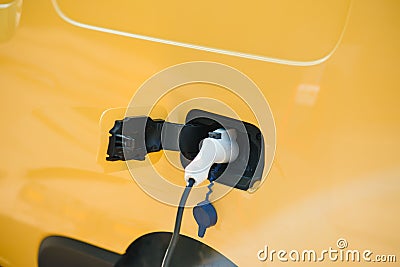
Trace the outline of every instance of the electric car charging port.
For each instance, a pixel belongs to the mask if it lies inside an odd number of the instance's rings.
[[[214,173],[216,180],[214,181],[220,183],[243,190],[248,190],[257,181],[261,181],[264,164],[264,150],[263,137],[259,128],[250,123],[201,110],[193,109],[187,115],[185,125],[182,130],[179,143],[181,148],[186,148],[181,150],[181,163],[185,168],[197,154],[199,150],[199,145],[190,147],[198,150],[187,153],[188,149],[185,143],[184,127],[190,127],[190,125],[195,125],[199,128],[207,128],[209,133],[221,128],[236,130],[237,137],[236,141],[239,146],[239,153],[237,159],[230,163],[214,164],[211,168],[210,173]],[[205,135],[203,138],[209,137]]]
[[[208,137],[215,137],[215,131],[219,129],[234,129],[237,136],[236,141],[239,147],[239,153],[236,159],[229,163],[220,163],[212,165],[209,173],[213,175],[213,181],[243,190],[247,190],[252,187],[255,182],[261,180],[264,167],[264,150],[263,137],[259,128],[250,123],[201,110],[195,109],[188,113],[185,120],[185,124],[179,124],[167,122],[163,120],[154,120],[146,116],[130,117],[116,121],[114,126],[110,131],[109,143],[107,153],[109,157],[105,158],[109,161],[122,160],[144,160],[147,153],[155,152],[162,149],[166,150],[177,151],[181,153],[181,163],[184,168],[196,157],[200,150],[202,140]]]

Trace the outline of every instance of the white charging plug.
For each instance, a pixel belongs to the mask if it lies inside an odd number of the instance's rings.
[[[203,139],[202,145],[198,154],[195,158],[185,169],[185,174],[184,178],[187,183],[189,178],[193,178],[195,182],[194,186],[198,185],[204,181],[208,178],[208,174],[211,167],[214,163],[226,163],[233,162],[238,157],[239,151],[239,147],[236,140],[237,136],[235,129],[218,129],[211,133],[211,137]]]

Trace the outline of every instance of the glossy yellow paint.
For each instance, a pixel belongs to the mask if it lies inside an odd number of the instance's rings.
[[[2,42],[10,39],[13,35],[15,31],[18,26],[22,9],[22,0],[13,0],[15,1],[10,0],[4,1],[6,0],[2,0],[1,2],[0,0],[0,42]]]
[[[277,2],[272,0],[254,1],[247,3],[233,3],[228,0],[213,1],[209,0],[193,3],[181,0],[161,1],[139,1],[121,0],[96,2],[95,9],[92,0],[54,0],[60,11],[67,18],[77,23],[103,27],[120,31],[198,45],[270,57],[307,61],[322,58],[331,52],[339,41],[345,25],[350,6],[350,0],[327,0],[323,1],[304,0],[300,1],[284,0]]]
[[[291,33],[292,27],[301,24],[292,13],[278,12],[280,21],[268,29],[268,35],[260,34],[258,46],[248,48],[245,37],[232,41],[235,32],[232,27],[226,38],[212,28],[224,19],[217,5],[212,11],[214,20],[203,19],[192,35],[187,27],[196,23],[209,10],[202,6],[200,15],[180,21],[162,22],[150,16],[142,25],[139,17],[132,22],[144,27],[141,34],[157,34],[159,27],[169,29],[165,38],[183,38],[176,41],[263,55],[268,60],[257,60],[142,40],[75,26],[62,19],[49,0],[27,1],[23,5],[21,21],[12,38],[0,44],[1,125],[0,210],[0,266],[36,266],[38,248],[43,237],[54,234],[68,236],[120,253],[134,240],[145,233],[172,230],[176,209],[150,198],[135,184],[124,164],[104,162],[105,132],[115,119],[121,118],[133,94],[146,79],[167,67],[184,62],[202,60],[227,64],[245,73],[261,88],[273,111],[277,132],[277,147],[275,161],[265,183],[254,194],[234,190],[216,203],[219,220],[202,241],[219,251],[240,266],[275,266],[281,262],[259,262],[256,253],[266,245],[276,249],[324,249],[334,247],[338,238],[345,237],[351,249],[368,249],[381,254],[400,254],[399,216],[400,180],[399,149],[400,124],[398,64],[400,60],[399,16],[400,2],[394,0],[374,1],[353,0],[350,11],[348,1],[336,1],[339,9],[314,18],[315,36],[299,25],[299,33]],[[117,30],[131,30],[114,9],[100,20],[92,8],[91,17],[86,17],[94,1],[81,1],[88,8],[77,8],[62,1],[65,14],[90,25],[100,22],[102,27],[126,27]],[[178,103],[195,95],[198,89],[183,88],[172,97],[161,99],[155,115],[164,116]],[[232,3],[232,14],[244,14],[237,21],[253,21],[253,12],[262,13],[246,1],[246,6]],[[182,15],[183,11],[175,6],[142,1],[141,6],[147,9],[151,6],[159,13]],[[197,239],[196,223],[188,211],[184,216],[182,233]],[[297,8],[298,13],[317,14],[324,5],[305,1],[304,10]],[[265,26],[261,21],[250,27],[251,34],[264,33]],[[219,92],[215,97],[233,103],[235,99]],[[327,24],[332,28],[323,39],[318,38]],[[252,122],[251,112],[244,109],[241,117]],[[275,8],[282,10],[289,9],[278,1]],[[282,29],[291,37],[285,40],[280,37]],[[177,118],[183,118],[186,110],[177,110]],[[284,1],[286,5],[299,5],[300,1]],[[274,21],[274,11],[264,19]],[[222,37],[216,39],[203,28]],[[358,264],[342,262],[337,264],[353,266]],[[108,8],[104,3],[101,12],[107,12]],[[320,59],[312,64],[300,64]],[[297,265],[309,266],[304,262]]]

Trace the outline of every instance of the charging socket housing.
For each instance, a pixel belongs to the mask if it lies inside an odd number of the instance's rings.
[[[239,146],[239,155],[235,161],[228,163],[214,164],[211,168],[210,173],[213,173],[216,182],[232,187],[243,190],[247,190],[252,187],[255,182],[261,180],[264,167],[264,148],[263,137],[259,128],[250,123],[217,114],[202,110],[194,109],[187,114],[185,121],[185,125],[182,129],[179,139],[179,143],[181,154],[181,162],[183,167],[186,167],[196,156],[199,151],[199,143],[197,140],[207,138],[209,133],[221,128],[230,129],[235,129],[237,136],[236,140]],[[194,139],[185,135],[186,128],[194,127],[203,129],[203,136],[198,136]],[[192,142],[198,142],[197,145]]]

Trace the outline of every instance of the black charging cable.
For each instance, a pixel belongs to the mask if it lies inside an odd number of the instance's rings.
[[[171,239],[163,259],[162,265],[160,266],[165,267],[171,266],[170,265],[173,253],[177,244],[178,238],[179,238],[182,219],[183,214],[186,202],[188,198],[190,192],[192,188],[195,183],[195,181],[193,178],[189,178],[187,186],[185,188],[180,201],[179,204],[176,217],[174,229]]]

